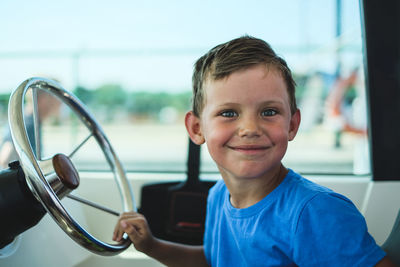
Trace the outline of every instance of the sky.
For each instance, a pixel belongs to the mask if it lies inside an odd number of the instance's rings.
[[[1,0],[0,5],[0,92],[6,92],[15,88],[26,79],[33,76],[44,76],[58,79],[68,89],[73,89],[78,84],[92,90],[105,83],[118,83],[128,90],[155,90],[182,91],[190,88],[192,68],[194,61],[208,50],[218,44],[245,34],[256,36],[269,42],[278,54],[282,55],[294,69],[299,71],[312,68],[333,68],[326,59],[312,55],[331,52],[335,45],[336,0],[248,0],[244,1],[234,0],[195,1],[173,0],[168,1],[104,0],[95,1],[75,0],[60,1],[42,0]],[[353,43],[360,35],[358,0],[342,0],[343,33]],[[304,53],[311,50],[313,54]]]

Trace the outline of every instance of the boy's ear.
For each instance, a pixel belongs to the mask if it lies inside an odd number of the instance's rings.
[[[295,113],[292,115],[290,123],[289,136],[289,141],[292,141],[295,137],[299,128],[300,124],[301,118],[300,110],[298,108]]]
[[[191,111],[186,114],[185,119],[185,125],[188,133],[191,139],[195,144],[200,145],[204,143],[205,141],[204,137],[201,130],[200,123],[200,118],[199,118]]]

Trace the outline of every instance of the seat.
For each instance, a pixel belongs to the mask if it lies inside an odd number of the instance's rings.
[[[391,232],[386,240],[382,246],[381,246],[383,250],[387,253],[387,255],[393,263],[394,263],[398,266],[400,266],[400,209]]]

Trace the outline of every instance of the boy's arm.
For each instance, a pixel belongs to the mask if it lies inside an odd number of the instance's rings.
[[[396,265],[390,261],[388,257],[387,256],[385,257],[379,262],[374,266],[378,267],[396,267]]]
[[[168,266],[172,266],[176,267],[180,266],[184,267],[191,266],[195,267],[196,266],[201,267],[208,266],[204,254],[203,246],[193,246],[174,243],[158,239],[156,239],[155,245],[149,253],[145,253],[149,256]]]
[[[133,244],[137,250],[142,252],[168,266],[208,266],[205,258],[203,246],[192,246],[174,243],[158,239],[153,236],[148,226],[147,221],[143,215],[133,212],[129,212],[121,215],[114,231],[113,240],[120,241],[124,233],[127,233]]]

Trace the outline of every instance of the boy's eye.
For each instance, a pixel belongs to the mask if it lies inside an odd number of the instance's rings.
[[[219,114],[223,117],[227,117],[229,118],[237,116],[237,113],[235,111],[231,110],[227,110],[222,112]]]
[[[273,116],[277,114],[277,111],[273,109],[267,109],[261,112],[262,117],[263,116]]]

